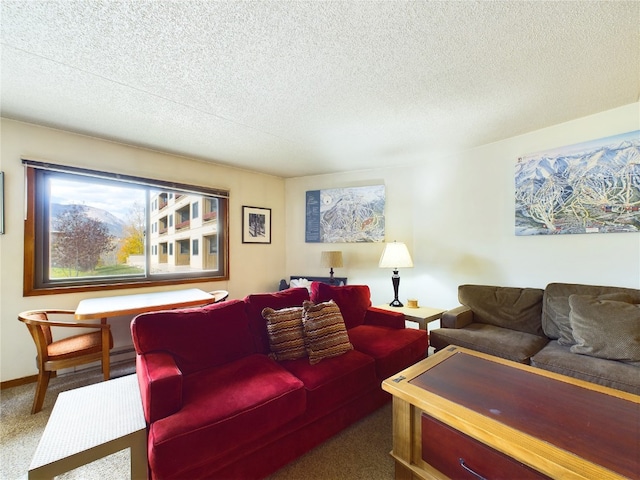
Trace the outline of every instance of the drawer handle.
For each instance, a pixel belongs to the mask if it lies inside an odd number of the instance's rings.
[[[466,464],[464,459],[463,458],[459,458],[459,463],[462,468],[480,480],[487,480],[487,479],[476,472],[468,466]]]

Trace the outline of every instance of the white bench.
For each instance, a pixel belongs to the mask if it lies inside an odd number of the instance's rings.
[[[131,479],[147,479],[147,433],[137,378],[135,374],[60,393],[30,465],[28,475],[29,480],[36,479],[48,479],[126,448],[130,448],[131,460]]]

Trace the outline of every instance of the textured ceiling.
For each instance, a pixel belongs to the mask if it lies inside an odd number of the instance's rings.
[[[519,1],[338,1],[16,1],[1,0],[1,110],[2,116],[286,177],[420,163],[428,158],[444,158],[452,153],[638,101],[640,90],[640,2],[636,1]]]

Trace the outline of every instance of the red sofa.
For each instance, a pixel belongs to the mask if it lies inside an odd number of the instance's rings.
[[[294,288],[275,293],[249,295],[243,300],[232,300],[202,307],[141,314],[132,321],[131,330],[137,357],[137,371],[145,416],[149,426],[148,453],[150,477],[155,479],[238,478],[262,478],[288,463],[357,420],[371,413],[391,398],[379,388],[381,381],[423,358],[427,348],[426,332],[404,328],[404,315],[371,308],[369,287],[365,286],[336,287],[314,282],[310,295],[306,288]],[[270,338],[262,311],[267,307],[281,312],[290,307],[325,305],[331,299],[337,304],[353,349],[311,365],[309,357],[278,361],[272,358]]]

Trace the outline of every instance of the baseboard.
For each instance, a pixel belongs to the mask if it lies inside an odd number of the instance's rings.
[[[126,347],[115,348],[111,350],[110,354],[110,358],[111,364],[113,364],[134,359],[135,359],[135,350],[133,346],[124,346]]]
[[[110,351],[110,363],[111,365],[135,359],[135,349],[131,346],[127,346],[123,347],[115,348]],[[11,380],[0,382],[0,390],[11,388],[37,382],[38,375],[36,374]],[[100,366],[100,362],[95,362],[76,367],[60,370],[57,372],[52,372],[52,378],[54,378],[58,375],[62,375],[74,373],[85,370],[99,368]]]
[[[37,375],[32,375],[16,379],[0,382],[0,390],[2,390],[27,384],[32,383],[36,383],[38,375]]]

